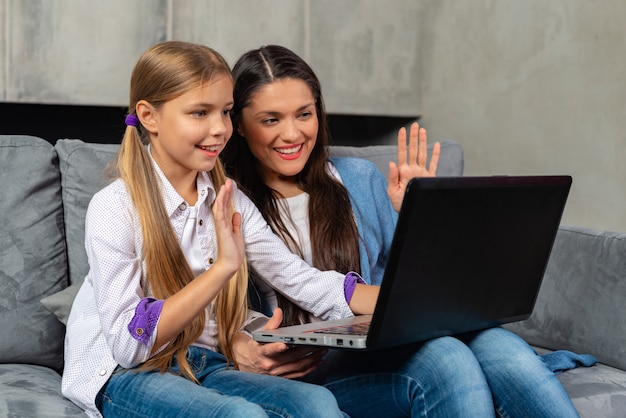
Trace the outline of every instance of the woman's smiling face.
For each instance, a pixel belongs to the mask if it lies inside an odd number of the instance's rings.
[[[284,194],[281,190],[293,186],[296,181],[295,176],[303,170],[316,143],[318,131],[318,120],[315,99],[308,85],[302,79],[286,78],[265,85],[252,95],[249,105],[242,109],[241,120],[238,131],[245,139],[252,153],[259,162],[259,167],[265,183],[270,187]]]

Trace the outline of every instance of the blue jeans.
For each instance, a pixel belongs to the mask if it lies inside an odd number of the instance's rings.
[[[278,377],[248,373],[226,368],[226,358],[218,353],[197,347],[190,347],[187,357],[196,373],[196,378],[200,381],[200,385],[177,375],[178,369],[176,362],[172,373],[140,372],[118,368],[97,396],[96,404],[104,417],[143,417],[147,418],[168,417],[232,417],[243,418],[270,417],[339,417],[343,416],[332,393],[324,387]]]
[[[392,417],[492,417],[497,415],[503,417],[578,417],[577,413],[567,394],[554,374],[546,368],[542,361],[526,343],[514,334],[500,328],[494,328],[465,336],[462,342],[459,338],[443,337],[420,344],[369,352],[331,351],[322,365],[304,380],[323,385],[333,392],[342,410],[354,418],[379,416]]]
[[[496,411],[499,417],[580,417],[565,390],[554,373],[547,368],[541,359],[525,341],[513,333],[501,328],[493,328],[471,335],[466,341],[469,347],[480,364],[493,395]]]

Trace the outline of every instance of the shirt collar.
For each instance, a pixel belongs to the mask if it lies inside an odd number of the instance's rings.
[[[184,209],[187,204],[182,197],[178,193],[167,178],[153,157],[148,146],[151,161],[159,179],[159,186],[165,206],[167,214],[171,217],[174,212],[182,207]],[[198,200],[195,206],[198,206],[206,202],[210,205],[213,203],[216,195],[215,189],[207,172],[201,171],[197,177]]]

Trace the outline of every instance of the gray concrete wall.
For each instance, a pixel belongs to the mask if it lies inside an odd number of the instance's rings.
[[[2,0],[4,14],[1,18],[4,49],[0,74],[5,81],[1,96],[6,102],[62,104],[109,105],[123,105],[128,103],[128,88],[131,70],[140,54],[150,45],[166,39],[166,22],[167,0],[111,0],[105,1],[87,0]]]
[[[415,89],[419,76],[414,52],[417,48],[417,4],[412,0],[396,0],[391,8],[377,0],[340,1],[330,0],[82,0],[0,0],[0,28],[3,38],[0,54],[0,99],[10,102],[62,104],[126,105],[129,75],[138,57],[146,48],[159,41],[173,39],[204,43],[220,51],[231,64],[244,52],[265,44],[276,43],[287,46],[305,58],[318,73],[324,87],[328,110],[334,113],[367,115],[371,114],[415,117],[419,115],[418,100]]]
[[[217,49],[232,63],[242,52],[271,42],[289,46],[308,60],[321,78],[329,111],[338,114],[375,115],[414,117],[420,114],[432,140],[452,138],[464,145],[467,175],[516,174],[571,174],[575,180],[563,223],[626,231],[625,157],[626,99],[625,67],[626,3],[622,0],[589,1],[581,0],[390,0],[183,0],[0,0],[0,101],[125,106],[129,76],[136,59],[146,47],[168,38],[206,43]]]
[[[419,34],[420,82],[418,89],[429,138],[455,138],[465,147],[466,175],[519,174],[569,174],[573,176],[573,184],[563,223],[620,231],[626,231],[626,24],[626,2],[619,0],[592,1],[580,0],[547,1],[543,0],[506,1],[500,0],[422,0],[419,12],[420,29]]]

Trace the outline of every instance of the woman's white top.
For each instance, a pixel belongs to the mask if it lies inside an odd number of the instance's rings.
[[[280,199],[278,203],[279,210],[282,220],[291,236],[296,240],[302,253],[302,258],[310,265],[312,265],[312,249],[310,235],[309,208],[310,194],[303,192],[298,195],[292,197]],[[278,306],[275,289],[262,282],[257,285],[259,291],[271,310]],[[332,163],[328,162],[327,167],[329,173],[334,177],[341,182],[341,178],[338,172]],[[314,321],[323,319],[313,315],[309,320]],[[295,249],[291,250],[296,254],[299,252]]]

